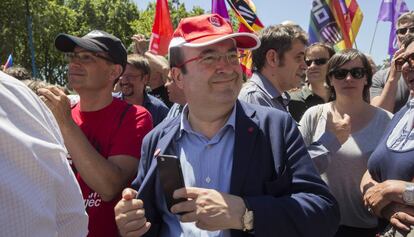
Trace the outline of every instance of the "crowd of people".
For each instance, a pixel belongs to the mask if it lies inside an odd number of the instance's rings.
[[[414,236],[414,159],[411,155],[414,148],[414,36],[414,11],[399,16],[397,27],[397,41],[399,49],[392,58],[390,66],[377,72],[370,57],[357,49],[348,49],[336,53],[331,45],[324,43],[309,44],[307,33],[293,22],[268,26],[257,34],[233,31],[231,24],[217,14],[206,14],[182,19],[174,32],[168,51],[168,60],[147,50],[148,42],[143,35],[132,35],[133,45],[130,55],[118,37],[96,29],[81,37],[62,33],[55,38],[55,47],[64,54],[68,64],[68,88],[48,84],[32,78],[26,69],[16,66],[0,72],[0,195],[1,199],[0,236],[72,236],[107,237],[158,236],[208,236],[212,237],[283,236],[339,237]],[[245,80],[239,60],[245,56],[241,50],[252,50],[253,76]],[[170,167],[162,164],[163,159],[171,160]],[[167,186],[179,183],[172,191]]]

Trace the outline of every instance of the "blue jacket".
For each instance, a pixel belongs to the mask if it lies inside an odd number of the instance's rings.
[[[318,174],[310,158],[303,140],[295,123],[289,114],[273,108],[260,106],[237,101],[235,139],[230,193],[245,198],[254,213],[254,235],[238,230],[231,230],[232,237],[251,236],[267,237],[272,236],[307,236],[323,237],[333,236],[339,224],[339,209],[336,201]],[[152,223],[151,229],[145,236],[157,236],[164,224],[159,212],[159,208],[156,204],[156,193],[162,193],[156,170],[157,162],[153,154],[159,149],[161,154],[176,154],[176,140],[179,130],[181,116],[164,121],[145,137],[142,148],[142,154],[137,178],[133,181],[133,187],[139,190],[138,198],[143,200],[147,219]]]

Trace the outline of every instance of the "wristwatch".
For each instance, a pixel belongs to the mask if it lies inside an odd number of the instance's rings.
[[[253,212],[250,208],[246,199],[244,199],[244,201],[246,208],[244,215],[242,217],[242,225],[243,231],[248,232],[252,231],[254,226],[253,224],[254,222],[254,217]]]
[[[414,206],[414,184],[408,183],[402,195],[403,201],[404,199],[405,204]]]

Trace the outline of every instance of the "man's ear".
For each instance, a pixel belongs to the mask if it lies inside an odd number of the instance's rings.
[[[123,71],[123,69],[121,65],[117,64],[113,65],[112,66],[112,71],[111,69],[110,77],[111,81],[113,81],[120,77],[122,75]]]
[[[143,74],[142,82],[146,85],[148,85],[150,77],[150,74],[145,74],[144,76]]]
[[[269,49],[266,53],[265,55],[266,61],[265,59],[265,64],[267,64],[272,67],[279,65],[279,56],[277,52],[273,49]]]
[[[170,74],[171,78],[176,84],[180,89],[183,89],[183,75],[182,70],[176,67],[172,67],[170,70]]]

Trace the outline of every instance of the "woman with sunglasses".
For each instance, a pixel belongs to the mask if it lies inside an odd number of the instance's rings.
[[[289,103],[289,112],[296,121],[299,121],[307,109],[316,105],[328,102],[330,97],[330,93],[325,83],[325,79],[327,71],[327,62],[335,53],[333,47],[328,44],[319,42],[313,44],[306,48],[305,53],[305,63],[307,64],[306,77],[306,84],[301,89],[289,93],[291,99]]]
[[[383,133],[383,129],[378,129],[386,126],[391,118],[392,114],[369,104],[369,88],[371,84],[372,74],[371,67],[365,55],[357,50],[351,49],[336,54],[328,61],[326,82],[330,89],[332,101],[328,103],[315,106],[306,111],[300,122],[300,129],[307,145],[318,140],[334,121],[339,121],[346,117],[350,117],[350,133],[338,151],[330,154],[326,167],[318,167],[322,177],[339,203],[341,214],[341,223],[335,237],[349,236],[356,237],[374,237],[377,232],[377,220],[364,206],[359,186],[361,179],[367,168],[367,162],[370,155],[376,147]],[[315,162],[316,167],[319,164]]]
[[[388,234],[383,236],[414,236],[413,225],[414,227],[414,133],[414,101],[413,97],[414,93],[414,35],[408,35],[403,42],[404,50],[395,60],[395,70],[400,71],[409,88],[411,98],[406,104],[394,117],[386,129],[382,138],[379,144],[371,156],[368,163],[369,172],[366,173],[361,183],[361,188],[364,192],[364,201],[367,209],[371,210],[374,214],[389,221],[393,228],[389,229]]]

